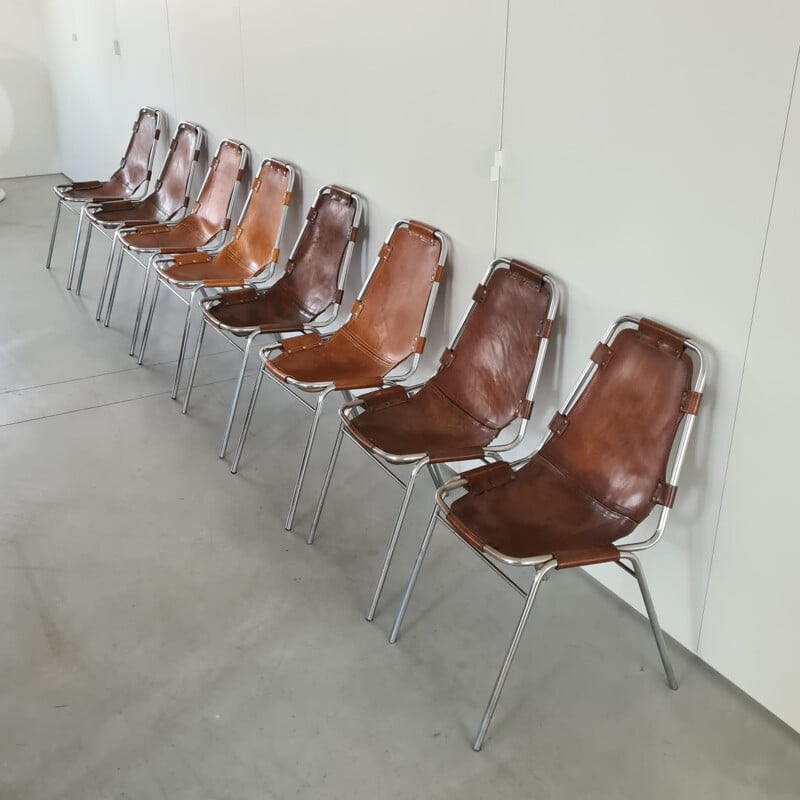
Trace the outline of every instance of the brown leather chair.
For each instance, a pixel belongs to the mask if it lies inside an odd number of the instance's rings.
[[[161,285],[165,286],[187,306],[172,395],[175,400],[177,396],[193,309],[198,292],[206,295],[208,288],[239,288],[250,285],[257,280],[269,280],[279,259],[282,236],[295,178],[295,167],[274,158],[267,158],[262,161],[258,174],[253,182],[238,223],[228,244],[217,253],[199,252],[174,255],[170,260],[156,265],[157,279],[152,295],[138,362],[142,363]],[[181,291],[189,291],[187,298]]]
[[[146,299],[151,271],[156,263],[170,260],[173,254],[218,249],[222,244],[231,224],[230,216],[249,153],[246,145],[231,139],[223,139],[218,146],[191,212],[176,222],[121,228],[117,234],[119,248],[117,270],[114,280],[116,285],[124,256],[129,255],[134,262],[145,270],[133,329],[129,354],[133,356]],[[110,320],[110,308],[106,316],[106,327]]]
[[[195,167],[200,155],[205,131],[195,124],[183,121],[178,125],[171,141],[153,191],[141,200],[130,199],[88,203],[86,208],[87,232],[75,290],[75,295],[80,295],[84,276],[91,233],[94,228],[112,241],[95,318],[99,321],[118,244],[116,234],[121,228],[162,223],[179,219],[186,213],[190,200],[190,189]]]
[[[389,639],[395,641],[437,520],[442,522],[527,600],[472,746],[480,750],[540,584],[551,571],[603,563],[615,563],[637,579],[670,687],[678,688],[642,568],[636,553],[659,542],[676,495],[678,480],[705,382],[706,362],[698,345],[683,335],[650,320],[625,316],[612,325],[597,347],[573,391],[551,421],[549,432],[533,455],[513,465],[502,462],[479,467],[449,481],[437,491],[437,503],[424,537]],[[499,565],[533,567],[536,574],[528,590],[502,572]],[[649,537],[626,539],[659,506],[655,531]],[[459,489],[466,492],[451,502],[448,496]]]
[[[402,220],[395,223],[381,248],[371,273],[356,299],[346,323],[329,337],[314,332],[291,338],[261,349],[262,367],[259,371],[230,472],[237,471],[263,377],[267,374],[314,413],[286,521],[286,530],[291,529],[315,435],[326,398],[335,390],[349,394],[352,390],[383,387],[404,380],[415,372],[424,347],[426,333],[447,256],[447,239],[439,230],[415,221]],[[311,393],[320,393],[315,408],[288,387]],[[407,368],[390,375],[405,363]]]
[[[366,619],[373,620],[417,476],[427,466],[436,485],[442,485],[438,465],[446,462],[499,459],[499,454],[518,445],[524,436],[558,304],[558,288],[550,277],[519,261],[502,258],[492,262],[454,336],[441,358],[439,369],[429,381],[416,389],[394,386],[363,395],[340,408],[341,422],[307,541],[312,544],[344,434],[362,448],[384,469],[386,464],[412,467]],[[496,438],[518,419],[516,434],[501,443]]]
[[[139,111],[126,151],[117,170],[105,181],[86,181],[54,186],[57,197],[56,212],[45,269],[50,269],[51,262],[62,206],[79,214],[78,223],[66,288],[71,288],[85,216],[85,206],[90,202],[130,199],[141,191],[145,194],[152,174],[152,169],[157,143],[161,133],[161,112],[151,107],[142,107]]]
[[[187,412],[206,327],[210,326],[244,352],[219,455],[224,458],[252,344],[259,335],[280,336],[288,332],[308,332],[331,325],[338,315],[345,281],[361,220],[362,202],[358,194],[340,187],[327,185],[319,189],[286,264],[284,273],[273,285],[262,289],[248,288],[229,291],[202,300],[200,305],[203,313],[182,411]]]

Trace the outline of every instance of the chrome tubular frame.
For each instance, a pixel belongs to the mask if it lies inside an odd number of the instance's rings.
[[[511,557],[488,546],[479,551],[456,534],[457,538],[496,573],[526,598],[522,613],[499,671],[489,700],[474,739],[473,750],[480,751],[517,648],[542,581],[559,564],[552,554],[540,554],[522,558]],[[654,534],[645,540],[616,546],[620,552],[620,567],[637,580],[669,687],[675,691],[678,686],[643,569],[636,552],[654,546],[662,536],[670,509],[662,505]],[[456,533],[446,519],[450,509],[447,496],[467,486],[467,481],[459,474],[436,490],[436,500],[429,524],[425,532],[389,637],[391,643],[396,642],[414,588],[437,521],[442,522],[451,532]],[[685,414],[681,424],[682,430],[672,449],[673,456],[668,482],[677,487],[680,474],[694,424],[695,415]],[[686,340],[685,346],[692,354],[697,365],[693,388],[695,392],[702,393],[707,378],[707,362],[701,349],[693,340]],[[597,368],[594,362],[589,362],[559,411],[565,415],[574,405]],[[500,569],[499,564],[520,567],[534,567],[535,575],[529,590],[525,591]],[[602,340],[607,345],[621,329],[638,326],[640,317],[625,316],[618,319],[610,326]],[[513,463],[512,467],[515,471],[529,461],[553,435],[548,430],[533,454]]]
[[[313,543],[336,463],[344,434],[375,462],[404,487],[405,493],[391,533],[366,619],[372,622],[376,612],[407,511],[417,476],[426,465],[436,487],[442,484],[441,474],[434,470],[427,453],[399,455],[387,452],[375,446],[368,450],[349,434],[349,425],[364,405],[362,399],[355,399],[341,406],[339,413],[341,420],[339,431],[330,459],[307,540],[308,544]],[[527,428],[528,420],[522,417],[516,434],[510,442],[491,444],[484,448],[482,461],[500,460],[500,453],[516,446],[523,438]],[[533,365],[524,397],[532,404],[545,358],[549,339],[545,337],[541,340],[538,356]],[[557,311],[560,295],[557,283],[548,276],[544,276],[544,280],[550,291],[550,300],[547,311],[547,319],[553,322]],[[449,350],[455,350],[469,318],[478,303],[473,299],[461,319],[455,333],[447,346]],[[496,270],[510,268],[511,260],[507,258],[497,258],[488,267],[478,287],[486,286]],[[388,469],[387,464],[412,466],[408,482],[404,483]],[[424,383],[406,390],[411,393],[421,388]],[[440,362],[436,374],[445,367]]]
[[[145,270],[132,332],[129,356],[135,356],[136,345],[143,315],[152,271],[155,264],[170,258],[169,254],[162,254],[159,249],[140,248],[125,243],[124,238],[125,234],[135,232],[135,228],[121,228],[116,233],[119,245],[116,268],[103,326],[108,327],[124,256],[129,255],[134,264]],[[213,253],[222,248],[228,231],[221,228],[204,247],[198,247],[198,251]],[[219,157],[222,147],[227,143],[243,149],[239,167],[243,169],[246,162],[248,151],[246,146],[232,139],[222,139],[215,152],[215,158]],[[206,188],[212,177],[213,172],[210,167],[206,172],[197,197],[197,202],[201,201]],[[237,179],[228,203],[228,218],[234,201],[239,182]],[[165,223],[169,226],[178,225],[178,221]]]
[[[78,220],[66,285],[67,291],[71,290],[86,214],[86,210],[91,200],[72,200],[64,194],[71,188],[71,184],[54,186],[54,190],[58,198],[57,203],[57,208],[46,265],[46,269],[50,269],[51,260],[55,241],[60,214],[61,205],[78,214]],[[134,190],[129,198],[123,198],[133,200],[142,199],[148,192],[157,145],[162,129],[163,116],[160,110],[144,105],[139,111],[132,135],[127,148],[138,130],[139,119],[142,114],[150,112],[154,114],[156,119],[156,130],[148,156],[148,165],[145,180]],[[92,231],[92,227],[88,226],[86,233],[82,262],[85,263]],[[124,157],[119,166],[121,167],[124,161]]]
[[[326,398],[336,389],[334,383],[306,383],[287,378],[284,385],[261,365],[237,446],[230,472],[236,474],[264,374],[287,389],[287,384],[305,392],[320,392],[304,450],[297,478],[290,502],[285,527],[287,531],[291,530],[319,422]],[[416,371],[421,353],[414,353],[410,359],[405,359],[411,363],[402,373],[386,376],[383,380],[383,387],[394,385],[410,376]],[[434,282],[430,292],[420,328],[419,336],[425,338],[435,302],[439,284]],[[435,236],[440,244],[440,253],[437,266],[443,267],[446,261],[448,252],[448,241],[440,231],[436,231]],[[361,301],[368,289],[381,260],[379,255],[373,265],[366,281],[356,297],[356,301]],[[410,221],[404,218],[394,224],[383,244],[388,245],[396,231],[402,227],[408,227]],[[282,343],[262,348],[260,358],[265,361],[269,354],[282,349]],[[346,399],[352,399],[348,392],[344,392]],[[353,317],[351,312],[346,321]]]
[[[187,212],[190,200],[190,191],[195,170],[201,152],[204,135],[203,129],[194,123],[182,120],[177,127],[153,191],[157,192],[161,187],[171,161],[170,157],[177,144],[178,136],[182,131],[191,130],[194,134],[194,157],[190,163],[184,187],[184,205],[164,221],[176,222],[183,218]],[[126,226],[124,222],[105,222],[96,218],[96,213],[103,210],[103,203],[99,204],[89,204],[87,208],[87,217],[90,228],[94,227],[111,242],[96,311],[95,320],[100,321],[119,240],[117,233]],[[83,257],[78,276],[75,294],[80,296],[84,274],[86,261]],[[109,301],[109,319],[119,275],[118,269]]]
[[[239,400],[252,345],[256,338],[263,335],[276,335],[279,341],[282,336],[281,332],[264,334],[259,328],[238,328],[221,324],[211,327],[243,353],[242,361],[234,391],[219,452],[219,459],[225,456]],[[210,324],[204,315],[200,321],[200,325],[182,411],[185,415],[188,409],[206,328]],[[308,333],[328,326],[334,323],[339,314],[341,302],[336,300],[316,319],[304,325],[303,332]],[[355,246],[355,240],[351,238],[346,245],[337,280],[338,297],[341,297]],[[354,207],[353,228],[359,230],[363,213],[363,202],[359,195],[353,192],[348,192]],[[305,234],[310,221],[306,218],[289,257],[290,262],[296,258],[297,251]],[[311,208],[317,208],[322,197],[331,192],[331,186],[325,185],[317,193]],[[205,309],[212,309],[219,301],[219,294],[201,301],[201,306]],[[240,344],[244,338],[245,345]]]
[[[195,307],[195,299],[198,293],[207,296],[207,291],[201,282],[190,282],[172,279],[157,273],[157,280],[143,337],[138,364],[142,363],[157,299],[159,286],[162,284],[187,306],[171,398],[177,399],[191,323],[192,312]],[[262,285],[272,277],[277,263],[275,259],[279,257],[280,245],[288,212],[288,203],[284,202],[280,219],[272,251],[271,259],[260,272],[244,285],[255,287]],[[275,164],[286,169],[288,174],[286,197],[291,198],[296,172],[292,165],[275,158],[266,158],[260,163],[258,176],[268,164]],[[251,186],[236,226],[241,227],[245,221],[256,189]],[[180,292],[189,290],[188,298]],[[201,318],[201,340],[204,326]],[[241,288],[241,284],[237,284],[229,288]],[[223,291],[229,287],[222,287]],[[193,373],[195,368],[193,359]],[[231,205],[234,198],[232,194]]]

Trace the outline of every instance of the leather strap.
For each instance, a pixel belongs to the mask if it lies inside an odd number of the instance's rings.
[[[680,408],[681,412],[686,414],[697,415],[699,410],[703,395],[695,391],[691,391],[689,392],[684,392]]]
[[[549,429],[555,436],[561,436],[568,426],[569,422],[567,417],[559,412],[556,412],[549,423]]]
[[[553,552],[553,556],[558,562],[556,569],[565,569],[596,564],[606,563],[619,560],[620,555],[619,551],[613,544],[591,546],[572,550]]]
[[[501,461],[482,466],[460,475],[467,483],[467,487],[472,494],[478,495],[514,480],[515,476],[510,464]]]
[[[613,351],[606,344],[599,342],[594,349],[590,357],[591,361],[601,367],[606,367],[613,356]]]
[[[659,481],[651,499],[655,503],[664,506],[671,509],[673,506],[678,487],[674,485]]]
[[[474,446],[438,452],[429,454],[429,463],[434,464],[443,463],[453,461],[459,461],[481,459],[484,455],[484,449],[479,446]]]
[[[393,406],[408,401],[408,396],[406,390],[401,386],[391,386],[362,396],[359,399],[367,410],[374,410]]]
[[[282,349],[284,354],[292,353],[297,351],[309,349],[318,345],[323,340],[318,332],[311,332],[303,335],[282,340]]]
[[[532,283],[540,290],[543,284],[543,274],[537,270],[521,261],[512,258],[509,265],[509,270],[523,279]]]
[[[654,321],[642,317],[639,323],[638,329],[640,334],[654,341],[656,345],[666,348],[674,354],[678,356],[682,355],[684,348],[684,344],[686,337]]]
[[[338,390],[344,391],[348,390],[369,388],[376,387],[381,387],[383,384],[383,378],[380,376],[365,376],[367,377],[353,379],[344,381],[334,381],[334,387]]]

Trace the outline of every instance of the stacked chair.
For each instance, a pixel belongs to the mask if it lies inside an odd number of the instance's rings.
[[[347,273],[362,223],[363,201],[355,192],[329,184],[317,193],[279,279],[268,285],[279,263],[282,239],[296,175],[295,167],[274,157],[263,160],[229,242],[225,242],[248,154],[246,146],[229,138],[220,143],[192,210],[187,214],[193,167],[198,158],[204,131],[192,123],[180,123],[152,195],[134,199],[148,184],[162,117],[154,109],[142,108],[120,169],[108,180],[55,187],[58,201],[47,265],[51,260],[62,205],[81,214],[66,288],[71,288],[84,221],[89,221],[75,294],[80,293],[91,232],[95,227],[112,240],[96,316],[99,321],[107,293],[105,326],[109,321],[125,254],[145,270],[129,353],[134,354],[153,271],[156,276],[139,351],[141,365],[162,284],[187,305],[171,397],[177,398],[193,313],[202,314],[182,410],[188,410],[206,329],[211,327],[243,351],[219,454],[225,456],[253,343],[261,335],[274,339],[260,349],[258,371],[230,469],[237,473],[264,377],[271,379],[313,413],[284,526],[291,531],[325,401],[337,392],[342,396],[337,434],[306,540],[313,544],[344,437],[353,442],[404,489],[366,618],[374,619],[418,476],[425,469],[435,485],[434,505],[388,638],[396,643],[436,525],[446,528],[525,601],[473,741],[474,750],[481,749],[541,584],[557,571],[598,564],[614,564],[637,580],[670,688],[678,688],[638,553],[654,547],[664,534],[705,385],[707,368],[702,349],[690,338],[651,319],[623,316],[609,327],[533,453],[513,462],[503,458],[523,445],[559,305],[558,281],[538,269],[515,259],[497,258],[489,265],[433,376],[417,386],[400,385],[417,371],[448,254],[448,238],[437,228],[405,218],[394,223],[343,325],[324,334],[338,319]],[[460,464],[461,474],[446,479],[443,464]],[[636,532],[652,515],[655,527],[648,535]],[[528,570],[529,581],[513,578],[519,567]],[[396,470],[411,470],[404,481]]]
[[[249,151],[245,145],[230,139],[223,139],[219,144],[215,155],[211,162],[192,211],[177,222],[122,228],[117,234],[120,251],[106,315],[106,326],[110,320],[120,270],[126,254],[145,271],[132,334],[129,354],[134,355],[140,323],[145,305],[151,272],[154,266],[170,260],[174,255],[202,251],[214,251],[221,248],[230,225],[232,209],[236,198],[236,191],[242,179]]]
[[[46,270],[50,268],[62,206],[79,214],[79,218],[67,282],[67,290],[71,289],[84,222],[87,204],[106,201],[132,199],[140,192],[145,195],[152,173],[152,169],[157,143],[161,133],[162,112],[149,107],[142,107],[139,111],[128,145],[119,167],[107,181],[83,181],[53,187],[57,197],[56,212],[46,264]],[[83,260],[85,262],[92,228],[88,227],[86,235]]]
[[[316,331],[261,348],[260,355],[263,363],[257,377],[231,469],[232,474],[237,471],[263,378],[268,375],[285,388],[290,386],[303,392],[317,394],[318,398],[287,516],[285,528],[291,530],[315,436],[325,401],[334,391],[346,392],[388,386],[410,377],[417,369],[447,255],[447,240],[441,231],[416,221],[400,220],[393,226],[378,255],[375,265],[355,301],[346,323],[330,336],[322,336]],[[308,409],[313,407],[303,400]]]
[[[142,363],[161,285],[165,286],[187,306],[183,331],[180,344],[172,398],[177,398],[192,313],[198,293],[206,294],[209,288],[240,288],[271,277],[280,255],[280,248],[288,207],[291,202],[295,173],[294,167],[274,158],[267,158],[262,163],[248,195],[237,226],[229,243],[216,253],[202,252],[176,254],[156,265],[157,277],[144,330],[139,358]],[[188,298],[181,292],[188,292]]]
[[[293,332],[310,332],[331,325],[337,318],[344,291],[344,285],[358,233],[362,212],[362,200],[356,193],[331,185],[320,188],[311,207],[280,279],[270,286],[262,289],[249,288],[224,292],[200,301],[203,313],[182,412],[187,413],[206,328],[210,326],[244,352],[219,455],[224,458],[243,382],[252,343],[261,335],[281,336]]]
[[[380,465],[411,466],[411,472],[366,619],[373,620],[416,480],[424,466],[432,469],[435,483],[442,483],[435,466],[448,462],[495,460],[522,441],[533,406],[534,395],[558,305],[558,290],[552,278],[516,260],[498,259],[491,264],[453,338],[441,357],[439,370],[427,383],[412,389],[396,385],[364,395],[341,406],[341,422],[307,542],[312,544],[344,434],[346,434]],[[499,433],[519,419],[516,434],[503,443],[495,443]]]
[[[204,135],[203,129],[191,122],[180,122],[171,142],[153,192],[141,200],[119,200],[87,205],[86,216],[89,224],[85,251],[88,250],[89,234],[93,228],[112,240],[95,319],[100,320],[108,284],[118,244],[117,234],[120,229],[139,225],[158,224],[177,220],[186,213],[190,202],[190,189],[196,164],[200,156]],[[75,290],[75,295],[80,295],[87,259],[83,257],[81,263]]]

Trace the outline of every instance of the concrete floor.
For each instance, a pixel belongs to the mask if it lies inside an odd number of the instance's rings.
[[[399,643],[390,647],[385,639],[430,505],[427,486],[418,495],[375,623],[363,619],[399,491],[346,442],[316,546],[303,543],[335,424],[333,412],[326,418],[293,535],[281,527],[308,421],[307,411],[273,386],[265,386],[239,475],[232,477],[215,453],[239,355],[211,335],[189,417],[169,397],[181,310],[174,300],[164,304],[144,369],[126,355],[138,272],[128,269],[111,329],[93,321],[105,250],[97,242],[80,299],[63,290],[75,218],[65,218],[51,272],[43,270],[53,213],[52,176],[2,181],[9,198],[0,205],[0,250],[6,295],[0,328],[0,451],[3,490],[0,539],[0,799],[5,800],[227,800],[253,798],[636,798],[800,798],[800,738],[674,643],[671,648],[681,690],[668,691],[646,622],[580,572],[558,574],[546,584],[511,673],[482,754],[469,747],[521,602],[445,531],[437,532]]]

